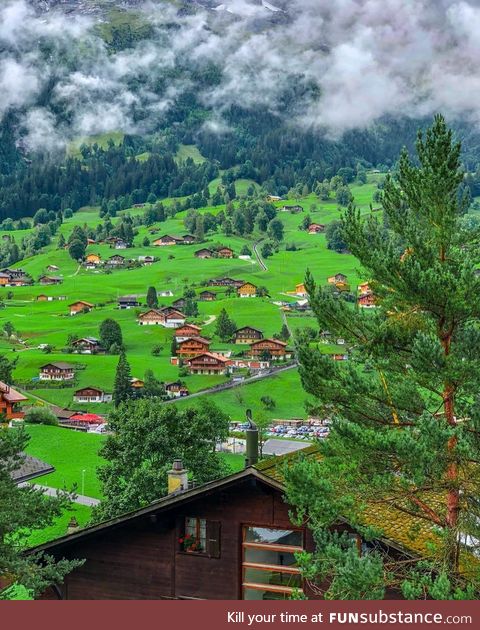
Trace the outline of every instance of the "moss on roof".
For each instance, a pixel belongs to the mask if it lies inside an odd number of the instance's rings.
[[[435,525],[424,519],[404,512],[390,503],[384,502],[369,502],[365,507],[360,516],[362,524],[380,531],[385,541],[413,556],[428,557],[432,555],[432,545],[440,544],[440,538]],[[281,456],[268,458],[257,463],[255,467],[263,474],[283,484],[285,483],[284,472],[285,464],[293,463],[300,457],[305,457],[320,461],[321,457],[319,446],[315,444],[304,449]],[[480,560],[467,551],[462,551],[460,558],[461,572],[465,575],[478,576],[480,565]],[[428,503],[432,503],[436,497],[428,496]],[[405,508],[411,511],[411,507],[405,503]],[[441,500],[437,496],[437,501]]]

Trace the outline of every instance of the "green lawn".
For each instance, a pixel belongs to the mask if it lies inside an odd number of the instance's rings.
[[[104,440],[104,436],[65,429],[57,427],[38,425],[26,425],[30,440],[25,452],[50,464],[55,467],[55,471],[35,479],[35,483],[56,488],[71,490],[76,485],[77,494],[82,493],[82,471],[84,471],[84,495],[96,498],[101,498],[100,486],[95,471],[102,462],[98,452]]]

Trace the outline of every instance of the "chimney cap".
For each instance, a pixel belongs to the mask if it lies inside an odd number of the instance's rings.
[[[258,431],[258,429],[257,425],[253,422],[252,417],[252,410],[247,408],[246,412],[246,416],[248,423],[249,427],[248,425],[247,431]]]
[[[182,471],[183,469],[183,462],[181,458],[174,459],[172,469],[176,471]]]

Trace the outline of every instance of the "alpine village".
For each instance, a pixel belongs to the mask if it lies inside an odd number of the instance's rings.
[[[21,64],[29,49],[12,16],[24,6],[24,26],[38,43],[37,70],[57,64],[61,75],[37,92],[18,68],[18,92],[31,90],[0,105],[0,600],[95,600],[478,599],[480,589],[480,163],[478,129],[432,111],[346,126],[338,133],[295,120],[317,90],[297,76],[282,97],[253,82],[249,99],[228,102],[225,72],[242,81],[226,60],[209,58],[208,45],[242,27],[244,39],[284,33],[297,22],[287,3],[251,2],[257,21],[207,3],[169,2],[170,27],[146,17],[136,3],[28,3],[12,0],[8,16],[0,6],[0,86],[4,62]],[[110,70],[109,99],[91,89],[88,56],[96,50]],[[171,38],[184,36],[185,58],[168,68],[161,38]],[[188,48],[194,22],[201,14],[210,26],[196,43],[197,57]],[[143,47],[158,57],[154,78],[143,56]],[[19,46],[11,45],[1,22],[9,23]],[[171,55],[182,55],[177,40]]]

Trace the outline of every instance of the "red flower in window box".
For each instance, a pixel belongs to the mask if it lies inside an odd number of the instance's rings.
[[[191,534],[186,534],[183,539],[179,539],[179,543],[181,544],[184,551],[191,552],[197,552],[202,551],[201,545],[198,539],[194,538]]]

